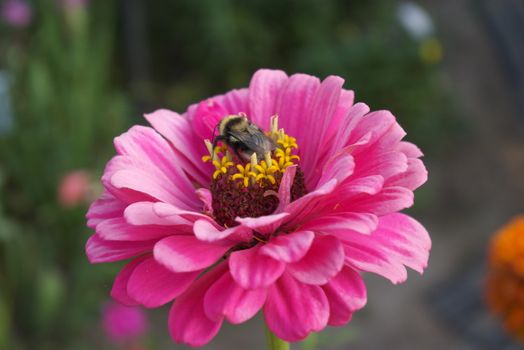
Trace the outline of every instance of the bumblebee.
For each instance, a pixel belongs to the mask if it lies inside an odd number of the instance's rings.
[[[259,127],[250,121],[245,114],[241,113],[240,114],[227,116],[216,125],[214,135],[217,128],[220,134],[213,139],[213,150],[219,141],[225,142],[234,152],[240,159],[248,161],[255,152],[258,159],[264,159],[265,155],[275,150],[276,146],[273,140],[265,135]]]

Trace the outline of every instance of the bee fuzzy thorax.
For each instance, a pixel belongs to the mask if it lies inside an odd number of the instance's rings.
[[[299,198],[306,193],[302,172],[299,166],[298,145],[295,138],[286,134],[284,130],[278,128],[278,116],[271,117],[269,132],[265,133],[256,125],[250,122],[245,114],[224,117],[217,126],[220,135],[212,141],[204,140],[209,154],[202,157],[203,162],[211,162],[215,169],[212,176],[211,190],[212,194],[214,215],[220,223],[230,226],[235,225],[234,218],[238,216],[257,216],[271,214],[278,207],[278,198],[270,193],[277,193],[283,174],[289,166],[298,166],[291,191],[293,199]],[[244,131],[250,135],[255,135],[255,139],[237,134]],[[248,144],[242,144],[243,139]]]
[[[241,131],[245,129],[249,124],[249,120],[248,120],[246,115],[244,114],[241,114],[237,115],[231,115],[224,118],[219,122],[219,132],[222,136],[225,132],[227,127],[235,131]]]

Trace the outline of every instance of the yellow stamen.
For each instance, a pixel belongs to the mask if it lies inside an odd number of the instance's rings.
[[[270,132],[272,136],[277,134],[278,130],[278,115],[275,115],[270,118]]]
[[[212,144],[210,140],[207,139],[203,142],[205,142],[205,145],[210,155],[213,156],[213,148]]]
[[[264,155],[265,159],[265,160],[269,167],[273,166],[272,165],[272,161],[271,154],[272,153],[268,152]]]
[[[210,141],[205,139],[205,144],[209,151],[213,150],[212,156],[206,155],[202,157],[202,161],[205,162],[211,161],[211,163],[215,166],[215,170],[213,174],[213,179],[217,179],[221,174],[227,174],[228,168],[234,165],[231,155],[229,155],[229,152],[225,151],[223,147],[217,147],[216,146],[214,150]],[[219,154],[225,154],[223,157],[219,156]]]
[[[251,171],[251,163],[250,165],[249,163],[244,166],[240,164],[237,164],[236,167],[238,171],[238,173],[233,174],[231,177],[232,180],[242,180],[244,187],[248,187],[250,179],[254,179],[251,181],[254,182],[257,174],[255,172]]]

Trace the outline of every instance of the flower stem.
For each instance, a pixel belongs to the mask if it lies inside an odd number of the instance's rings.
[[[266,335],[268,347],[268,350],[289,350],[289,343],[279,338],[271,332],[267,326],[266,327]]]

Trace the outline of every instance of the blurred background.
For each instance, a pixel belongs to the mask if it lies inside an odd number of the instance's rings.
[[[104,164],[114,152],[111,139],[136,123],[145,124],[141,114],[163,107],[183,112],[189,104],[236,87],[246,86],[256,68],[281,68],[288,73],[303,72],[323,77],[333,73],[346,79],[346,88],[356,90],[356,100],[367,103],[372,110],[390,109],[408,132],[408,138],[423,148],[431,180],[417,192],[416,206],[409,212],[428,228],[434,242],[429,267],[423,278],[412,272],[407,282],[397,287],[378,277],[368,275],[368,305],[347,327],[330,329],[293,348],[302,349],[520,349],[514,328],[524,328],[524,279],[512,281],[499,298],[517,311],[511,322],[493,314],[493,302],[487,304],[490,238],[515,215],[524,214],[524,2],[517,0],[396,1],[305,0],[299,1],[171,0],[0,0],[0,349],[183,349],[172,343],[167,330],[167,307],[158,310],[124,309],[110,302],[109,291],[120,264],[89,266],[83,248],[89,234],[84,217],[89,202],[100,193],[99,180]],[[260,317],[240,326],[224,327],[217,338],[204,349],[265,348]]]

